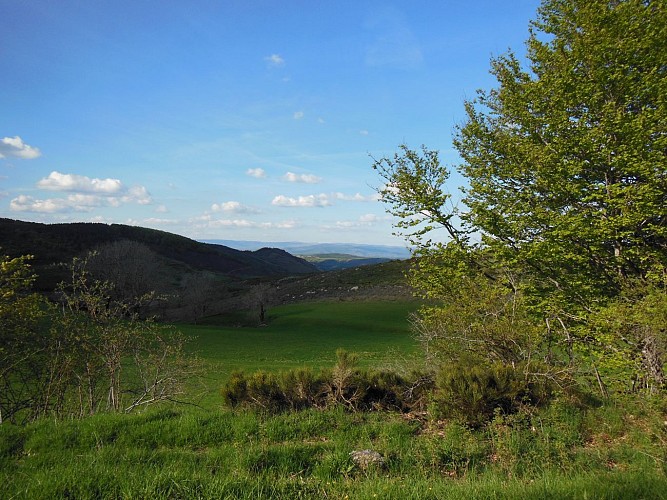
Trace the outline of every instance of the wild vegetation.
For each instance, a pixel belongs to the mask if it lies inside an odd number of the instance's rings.
[[[73,263],[71,275],[50,302],[30,290],[34,279],[27,257],[3,258],[0,279],[0,410],[0,484],[5,497],[46,498],[58,497],[387,498],[663,498],[667,489],[667,403],[664,371],[667,316],[667,78],[663,55],[667,46],[667,8],[663,2],[640,0],[544,0],[528,41],[528,68],[511,53],[491,61],[499,86],[466,103],[467,121],[458,128],[455,143],[463,161],[457,168],[467,179],[461,206],[454,206],[448,188],[449,171],[434,150],[402,148],[396,155],[373,162],[385,184],[380,191],[401,232],[417,250],[406,274],[419,302],[391,293],[404,287],[395,263],[345,272],[246,281],[235,311],[216,315],[195,292],[220,290],[220,276],[193,275],[180,285],[182,307],[192,307],[197,323],[179,324],[180,334],[150,320],[151,287],[122,273],[108,260],[124,255],[123,244],[112,245]],[[160,400],[161,407],[135,411]]]

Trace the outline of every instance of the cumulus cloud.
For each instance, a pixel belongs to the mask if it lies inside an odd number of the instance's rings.
[[[215,203],[211,205],[211,211],[215,213],[216,212],[239,213],[257,213],[258,211],[251,207],[244,205],[237,201],[228,201],[219,204]]]
[[[5,137],[0,140],[0,159],[2,158],[13,157],[23,159],[33,159],[42,155],[38,148],[25,144],[19,136],[14,137]]]
[[[281,67],[285,65],[285,61],[283,57],[278,54],[272,54],[272,55],[265,57],[265,59],[270,67]]]
[[[121,192],[123,188],[122,182],[117,179],[92,179],[86,176],[70,174],[63,174],[54,170],[49,176],[38,181],[37,187],[45,190],[62,191],[71,191],[93,193],[115,194]]]
[[[276,196],[272,201],[272,205],[284,207],[323,207],[332,205],[327,194],[321,194],[317,195],[300,196],[297,198],[289,197],[282,195]]]
[[[301,183],[313,184],[318,183],[322,180],[321,178],[312,174],[297,174],[292,172],[288,172],[283,176],[283,180],[290,182]]]
[[[127,190],[127,194],[121,198],[123,202],[134,202],[142,205],[146,205],[152,203],[152,198],[146,188],[142,186],[132,186]]]
[[[19,195],[18,197],[11,200],[10,203],[10,210],[16,212],[56,213],[61,212],[71,211],[64,199],[46,200],[38,200],[26,195]]]
[[[295,120],[299,120],[303,118],[304,116],[304,112],[302,111],[296,111],[295,113],[294,111],[293,117]]]
[[[145,205],[152,203],[152,197],[145,187],[137,186],[125,187],[119,179],[92,179],[86,176],[71,174],[65,174],[55,171],[37,182],[37,187],[47,191],[54,191],[70,193],[63,197],[57,198],[39,199],[26,195],[21,195],[11,200],[10,207],[11,211],[45,213],[84,212],[90,212],[93,208],[106,206],[117,207],[125,203],[134,203]]]
[[[266,172],[261,168],[250,168],[246,171],[246,175],[256,178],[265,178],[266,176]]]
[[[10,201],[10,210],[16,212],[51,213],[86,212],[90,212],[95,208],[105,204],[105,200],[100,197],[92,195],[74,194],[64,198],[36,199],[31,196],[24,195],[20,195]]]

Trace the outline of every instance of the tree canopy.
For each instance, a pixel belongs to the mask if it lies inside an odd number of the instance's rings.
[[[437,153],[424,147],[420,153],[402,145],[400,154],[375,161],[374,167],[387,182],[380,191],[391,212],[400,218],[396,225],[417,248],[418,260],[411,279],[425,297],[442,300],[441,305],[424,309],[418,328],[424,337],[444,339],[443,346],[466,343],[471,352],[499,355],[475,346],[500,345],[488,340],[502,338],[523,356],[533,356],[538,348],[548,361],[557,352],[571,355],[574,339],[570,330],[572,323],[590,320],[592,312],[619,299],[632,284],[642,283],[647,294],[664,292],[667,260],[667,4],[663,1],[637,0],[544,0],[531,27],[525,64],[513,51],[491,60],[491,71],[498,83],[493,90],[479,90],[475,99],[465,102],[466,120],[455,131],[454,144],[463,161],[455,168],[467,179],[460,208],[452,205],[448,187],[449,170],[440,164]],[[662,329],[638,328],[644,332],[632,342],[620,332],[615,341],[633,345],[628,356],[648,358],[645,351],[650,346],[654,372]],[[543,322],[542,346],[537,348],[532,333],[529,350],[515,324],[527,316],[517,313],[517,304],[528,308],[535,324]],[[608,347],[612,341],[591,333],[591,324],[578,340],[588,347]],[[558,324],[562,334],[561,345],[553,349],[553,324]],[[439,228],[441,243],[431,241]],[[466,300],[476,300],[476,307],[461,303]],[[463,290],[477,292],[460,297]]]

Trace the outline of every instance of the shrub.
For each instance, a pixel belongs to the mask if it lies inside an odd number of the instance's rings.
[[[470,427],[478,428],[491,421],[496,413],[513,414],[525,405],[538,405],[549,399],[551,393],[549,384],[545,381],[533,380],[525,374],[520,365],[516,367],[508,366],[497,363],[488,366],[457,363],[443,366],[437,376],[436,407],[447,417],[457,418]]]
[[[424,404],[425,394],[433,389],[433,378],[425,374],[415,373],[408,378],[391,371],[367,371],[356,368],[357,356],[340,349],[337,353],[338,363],[331,369],[325,369],[316,374],[312,370],[303,368],[274,373],[259,371],[249,375],[235,371],[221,391],[225,403],[232,407],[244,406],[274,412],[328,407],[340,405],[351,411],[370,410],[391,410],[408,411]]]

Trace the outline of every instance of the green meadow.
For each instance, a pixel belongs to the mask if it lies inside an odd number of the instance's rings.
[[[652,499],[667,498],[667,441],[666,408],[659,403],[642,400],[613,402],[580,409],[559,401],[535,413],[496,419],[487,427],[475,430],[453,421],[441,421],[423,414],[407,415],[391,412],[352,412],[339,407],[272,414],[250,410],[234,410],[224,407],[219,390],[234,369],[248,371],[333,366],[338,347],[359,353],[366,367],[396,367],[419,359],[419,349],[411,335],[408,317],[417,305],[404,302],[314,302],[272,308],[268,325],[255,328],[234,326],[239,318],[209,318],[206,324],[177,326],[191,338],[190,350],[201,358],[202,372],[190,389],[191,405],[164,405],[127,415],[102,413],[79,420],[41,419],[23,426],[0,425],[0,496],[4,499],[163,499],[212,498],[245,499],[270,498],[441,499],[532,498],[536,499],[639,498]],[[364,469],[354,463],[349,453],[370,448],[384,456],[384,464]]]
[[[336,359],[336,350],[340,348],[359,354],[361,367],[380,367],[391,366],[417,355],[419,350],[410,330],[409,314],[417,309],[417,303],[394,301],[338,301],[290,304],[270,309],[266,326],[254,327],[234,326],[247,319],[242,316],[208,318],[202,325],[177,325],[178,329],[190,338],[189,350],[203,361],[204,370],[195,382],[201,392],[199,404],[208,408],[220,403],[219,390],[232,372],[238,370],[249,372],[260,370],[273,371],[304,367],[315,369],[332,366]]]

